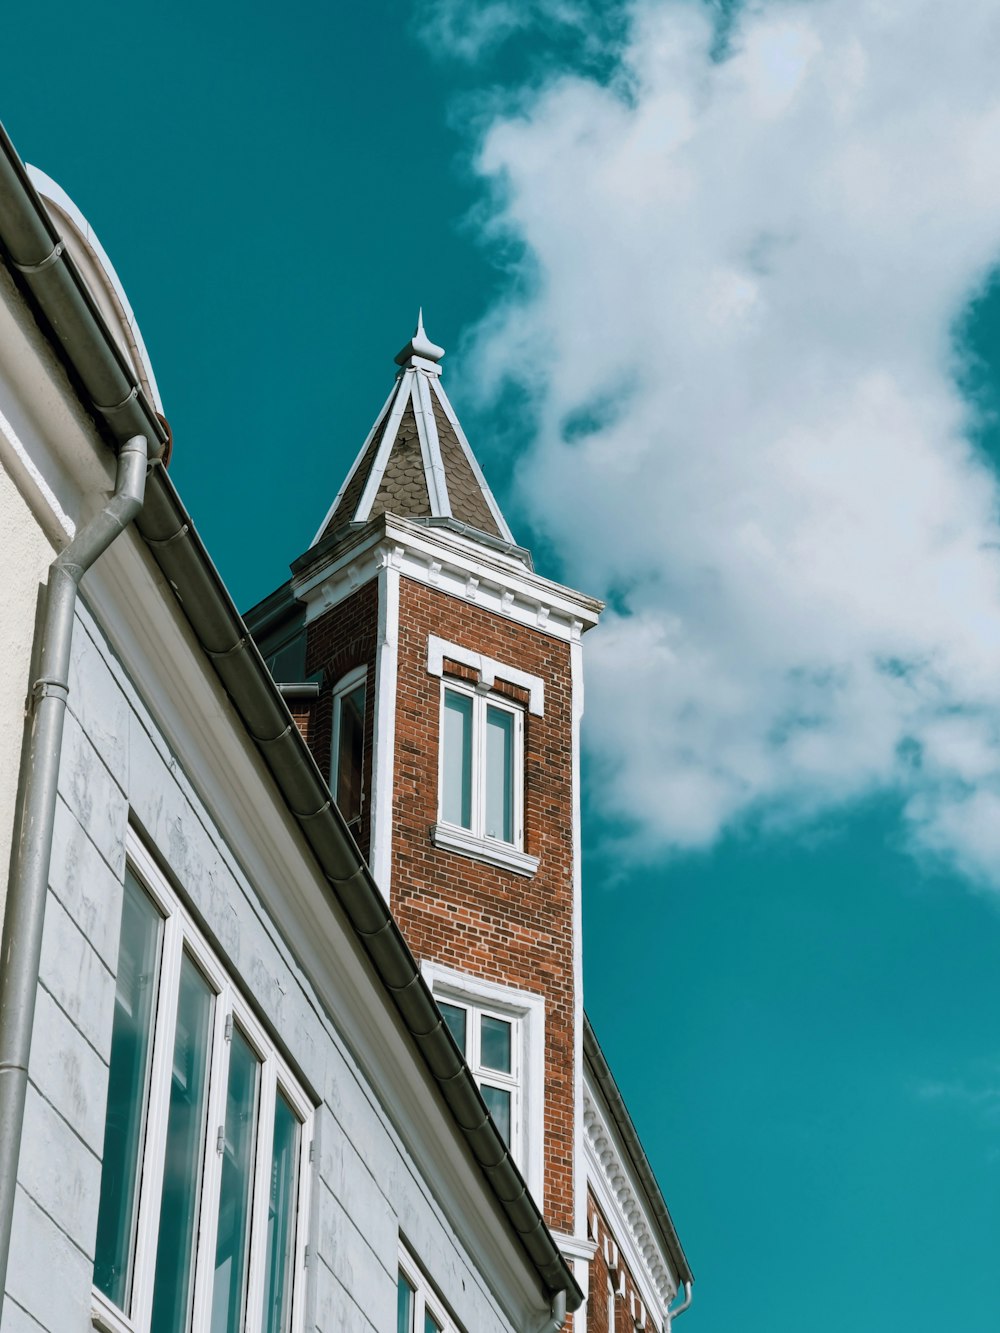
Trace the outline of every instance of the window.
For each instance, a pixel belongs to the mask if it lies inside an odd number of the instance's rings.
[[[497,1127],[507,1143],[537,1202],[542,1203],[543,1187],[544,1044],[545,1001],[544,996],[484,980],[435,963],[424,962],[421,969],[447,1025],[463,1053]]]
[[[518,1130],[520,1120],[518,1050],[520,1036],[516,1019],[492,1012],[486,1009],[441,998],[437,1001],[443,1017],[470,1067],[497,1128],[516,1157],[520,1146]]]
[[[436,843],[527,874],[533,873],[539,862],[523,852],[523,778],[524,710],[515,703],[462,682],[442,681],[439,776],[439,821],[434,831]]]
[[[429,1283],[407,1249],[400,1247],[397,1293],[397,1333],[461,1333],[458,1324],[449,1317],[442,1302],[432,1290]]]
[[[211,1333],[294,1333],[301,1321],[311,1108],[285,1064],[142,849],[133,844],[125,883],[110,1061],[108,1101],[94,1269],[94,1324],[111,1333],[186,1333],[191,1327]]]
[[[367,668],[362,665],[344,677],[333,691],[333,731],[331,755],[331,789],[337,805],[349,826],[357,824],[361,816],[364,799],[363,774],[366,685]]]

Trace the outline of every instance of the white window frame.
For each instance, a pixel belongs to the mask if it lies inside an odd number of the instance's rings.
[[[329,785],[335,802],[340,806],[339,780],[339,754],[342,708],[344,698],[355,690],[358,685],[364,685],[365,691],[363,714],[363,726],[367,723],[368,693],[367,681],[368,669],[367,664],[362,664],[349,672],[340,679],[332,690],[332,731]],[[347,826],[359,824],[364,811],[366,795],[364,780],[364,754],[362,749],[362,760],[361,793],[359,813]]]
[[[524,852],[524,713],[542,717],[545,709],[545,684],[540,677],[435,635],[428,635],[427,672],[442,679],[439,737],[443,737],[444,688],[459,685],[494,702],[500,701],[513,708],[518,706],[492,690],[498,678],[527,692],[527,709],[521,708],[520,737],[514,752],[519,767],[515,782],[515,802],[519,804],[519,816],[515,818],[515,829],[520,831],[512,844],[485,837],[442,820],[440,814],[443,791],[443,744],[439,744],[439,772],[438,821],[432,830],[434,845],[531,877],[538,869],[539,859]],[[477,686],[452,678],[445,679],[444,664],[446,659],[475,671],[478,678]],[[474,782],[476,769],[483,770],[474,760]]]
[[[482,683],[477,685],[456,677],[442,677],[440,693],[438,762],[438,821],[433,830],[435,845],[529,876],[537,870],[539,860],[524,852],[524,763],[525,709],[516,702],[492,691]],[[471,736],[471,830],[448,821],[443,818],[445,771],[444,721],[445,700],[449,692],[467,697],[472,701]],[[513,717],[512,754],[512,812],[513,838],[511,842],[485,835],[487,708],[497,708]]]
[[[159,967],[153,1021],[153,1046],[146,1115],[140,1145],[138,1216],[134,1241],[132,1290],[128,1311],[119,1310],[97,1286],[92,1287],[92,1325],[106,1333],[145,1333],[151,1320],[177,1006],[183,954],[188,954],[216,995],[210,1049],[206,1139],[203,1149],[193,1281],[192,1328],[210,1328],[216,1226],[222,1170],[218,1136],[225,1123],[230,1040],[234,1023],[261,1061],[247,1276],[246,1331],[256,1333],[262,1325],[268,1187],[275,1100],[278,1089],[300,1121],[299,1154],[292,1285],[292,1333],[301,1333],[304,1323],[307,1248],[312,1170],[310,1165],[314,1109],[287,1064],[235,986],[142,843],[129,828],[127,843],[127,864],[162,916]]]
[[[425,1315],[430,1314],[441,1326],[442,1333],[465,1333],[461,1327],[449,1313],[410,1250],[401,1239],[398,1248],[398,1270],[406,1279],[414,1294],[413,1333],[424,1333]]]
[[[435,998],[463,1008],[469,1014],[494,1016],[512,1022],[512,1070],[516,1069],[516,1096],[512,1097],[512,1127],[510,1151],[540,1207],[544,1196],[545,1001],[543,995],[485,980],[438,963],[423,961],[421,972]],[[477,1084],[481,1080],[497,1086],[509,1087],[508,1077],[488,1069],[478,1069],[468,1060]]]

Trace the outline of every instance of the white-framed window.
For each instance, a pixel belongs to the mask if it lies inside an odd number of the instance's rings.
[[[524,852],[524,708],[506,698],[459,679],[443,678],[441,689],[438,822],[433,833],[437,844],[525,874],[533,874],[539,862]]]
[[[295,1333],[302,1327],[312,1107],[286,1064],[143,847],[130,834],[120,939],[94,1276],[93,1324],[112,1333]]]
[[[333,718],[330,785],[334,800],[350,827],[360,822],[364,801],[364,737],[367,667],[363,665],[351,671],[340,680],[333,690]]]
[[[449,1314],[443,1303],[408,1249],[400,1242],[399,1251],[397,1291],[397,1333],[462,1333],[461,1328]]]
[[[616,1325],[616,1299],[614,1286],[610,1275],[607,1281],[607,1320],[609,1333],[615,1333]]]
[[[543,1158],[544,1122],[545,999],[542,995],[487,981],[436,963],[424,962],[420,969],[457,1044],[462,1051],[498,1129],[506,1141],[537,1202],[542,1203],[544,1174]]]
[[[542,678],[432,634],[428,637],[427,672],[441,679],[438,821],[431,832],[436,845],[529,876],[534,874],[540,862],[524,850],[524,751],[526,714],[544,716],[545,687]],[[505,698],[494,689],[497,678],[526,692],[527,708]],[[446,660],[476,672],[476,684],[445,677]]]

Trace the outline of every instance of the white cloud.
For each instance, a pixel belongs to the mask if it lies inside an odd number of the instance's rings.
[[[992,1118],[1000,1114],[1000,1087],[987,1084],[973,1085],[965,1080],[930,1080],[919,1084],[916,1089],[918,1100],[960,1107]]]
[[[1000,257],[1000,12],[992,0],[971,0],[958,11],[941,0],[818,0],[753,4],[742,11],[720,61],[709,10],[687,0],[633,0],[628,41],[609,81],[564,72],[510,111],[497,110],[482,143],[477,167],[497,187],[491,232],[525,246],[522,293],[488,313],[468,361],[492,393],[511,380],[528,390],[538,430],[519,467],[519,493],[581,587],[614,594],[617,610],[589,640],[587,737],[597,763],[601,808],[630,827],[633,852],[705,846],[746,817],[804,818],[879,790],[900,790],[915,843],[1000,886],[1000,534],[997,478],[967,440],[971,413],[955,383],[954,323]]]
[[[583,0],[471,0],[423,0],[417,6],[416,26],[420,36],[432,53],[443,54],[472,62],[490,52],[514,35],[531,29],[556,30],[571,28],[583,31],[587,20],[587,10]]]

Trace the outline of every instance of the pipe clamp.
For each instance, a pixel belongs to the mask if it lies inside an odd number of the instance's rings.
[[[47,697],[53,697],[65,703],[68,699],[69,692],[67,684],[54,678],[38,678],[32,688],[32,700],[36,703]]]
[[[95,402],[94,405],[95,409],[105,417],[114,415],[124,410],[127,406],[138,398],[139,386],[134,384],[129,393],[122,401],[115,405],[109,406],[102,405]]]
[[[37,273],[42,271],[61,258],[65,248],[64,242],[60,240],[56,244],[52,251],[41,260],[36,263],[28,264],[22,264],[12,260],[15,268],[20,272],[27,275]]]

